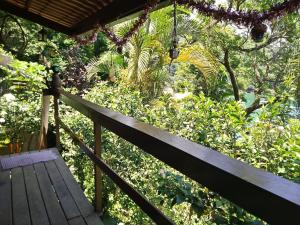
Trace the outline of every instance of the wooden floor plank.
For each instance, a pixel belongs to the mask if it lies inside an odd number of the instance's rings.
[[[32,225],[50,225],[43,200],[40,192],[38,183],[33,166],[27,166],[23,168],[25,182],[27,191],[27,195],[30,212],[32,223]]]
[[[12,211],[11,192],[11,186],[10,171],[1,171],[1,168],[0,170],[0,224],[3,225],[12,225]]]
[[[69,219],[80,216],[81,215],[71,194],[65,183],[63,178],[58,170],[54,161],[50,161],[45,163],[45,165],[52,183],[54,187],[56,193],[58,197],[67,219],[69,220]]]
[[[23,171],[21,167],[19,167],[11,170],[12,188],[13,216],[14,225],[29,225],[31,224],[29,208],[28,209],[27,195],[25,187],[24,177],[23,175]]]
[[[57,160],[45,162],[23,167],[19,167],[14,169],[5,171],[0,167],[0,225],[77,225],[103,225],[100,218],[95,212],[93,207],[86,197],[63,160],[56,149],[51,149],[58,156]],[[12,157],[10,156],[2,156],[5,157]]]
[[[69,225],[86,225],[86,224],[83,218],[81,217],[75,217],[77,218],[73,218],[73,219],[69,221]]]
[[[67,186],[81,213],[84,217],[94,213],[94,209],[90,202],[88,201],[79,185],[75,180],[69,169],[66,165],[62,158],[58,158],[55,162],[61,174],[64,179]]]
[[[68,224],[62,209],[55,193],[49,177],[47,172],[43,163],[39,163],[34,165],[38,181],[47,212],[48,215],[50,220],[51,225],[66,225]]]

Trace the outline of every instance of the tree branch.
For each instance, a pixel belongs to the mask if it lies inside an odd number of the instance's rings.
[[[237,101],[241,100],[240,99],[239,90],[236,79],[234,72],[231,67],[229,60],[229,50],[227,49],[225,49],[224,60],[223,66],[224,65],[226,69],[229,74],[233,90],[235,99]]]
[[[283,37],[280,36],[273,36],[275,37],[270,37],[266,42],[260,45],[258,45],[252,48],[246,48],[238,47],[237,50],[248,53],[250,52],[259,50],[266,47],[279,39]]]
[[[271,104],[271,102],[261,103],[260,104],[260,99],[256,99],[252,105],[250,107],[246,108],[246,117],[247,117],[252,113],[258,109],[259,109],[267,105]],[[281,97],[277,96],[273,102],[272,100],[272,104],[280,101],[281,99]]]

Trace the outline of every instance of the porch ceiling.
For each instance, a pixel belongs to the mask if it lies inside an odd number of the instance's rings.
[[[112,22],[138,12],[143,9],[148,0],[2,0],[0,3],[0,9],[15,15],[35,22],[44,26],[69,35],[74,35],[82,33],[94,28],[96,23],[99,22],[105,24]],[[165,3],[169,0],[160,0],[160,3]]]

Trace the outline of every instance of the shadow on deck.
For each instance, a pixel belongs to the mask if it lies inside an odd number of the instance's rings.
[[[103,225],[103,224],[93,207],[87,199],[80,187],[75,180],[70,171],[58,152],[56,148],[50,149],[57,155],[57,159],[45,162],[42,162],[31,165],[4,170],[0,164],[0,225],[6,225],[63,225]],[[14,157],[14,155],[9,156],[4,156],[0,157]],[[23,154],[32,154],[32,152],[28,152]]]

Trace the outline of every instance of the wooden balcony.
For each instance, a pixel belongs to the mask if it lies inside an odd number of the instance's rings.
[[[63,128],[70,137],[91,160],[95,167],[95,210],[100,213],[102,209],[102,173],[106,174],[125,193],[157,224],[167,225],[175,223],[165,215],[144,196],[137,191],[104,162],[101,158],[101,131],[103,127],[135,145],[147,153],[201,184],[256,216],[271,224],[297,224],[300,207],[300,185],[270,173],[253,167],[242,162],[226,156],[216,151],[161,130],[132,118],[99,106],[69,93],[58,87],[53,87],[52,89],[44,91],[41,130],[39,147],[45,145],[44,139],[48,122],[48,115],[50,95],[54,95],[54,115],[56,126],[56,133],[57,147],[61,148],[60,137],[60,132]],[[62,225],[67,224],[102,224],[99,218],[79,187],[57,150],[54,150],[58,158],[56,160],[8,170],[0,170],[0,224],[38,224]],[[78,111],[94,122],[94,148],[90,149],[84,143],[60,118],[58,101],[69,106]],[[57,73],[53,79],[56,84],[59,78]]]

